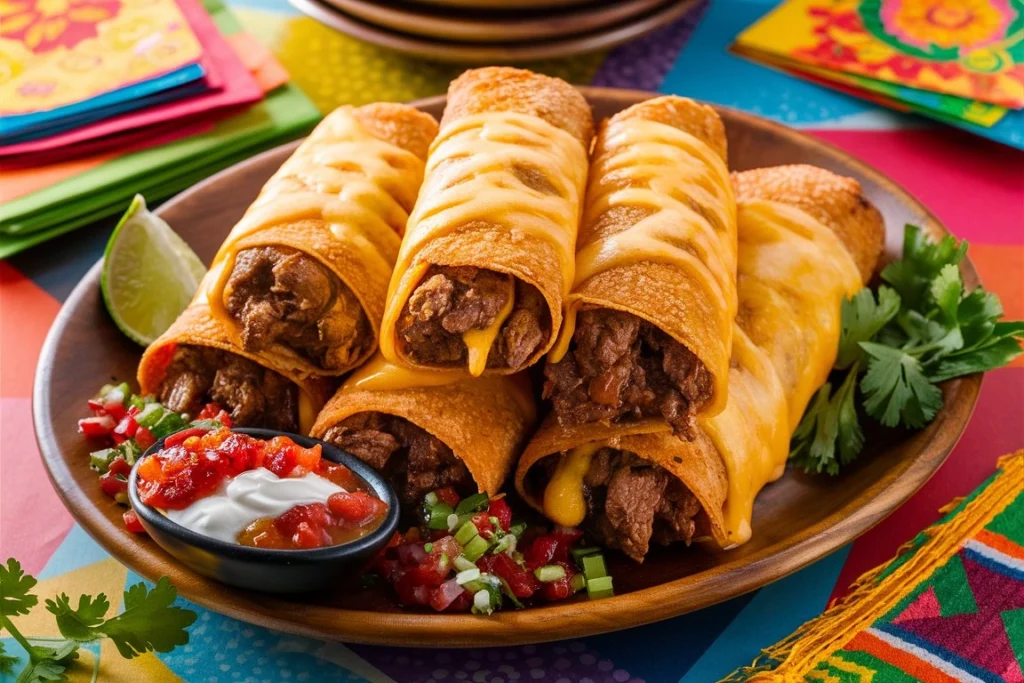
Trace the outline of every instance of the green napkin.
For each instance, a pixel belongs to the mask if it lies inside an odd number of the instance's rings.
[[[91,222],[121,213],[137,192],[153,202],[169,197],[217,171],[259,152],[305,134],[320,119],[320,112],[298,88],[289,84],[275,90],[262,101],[244,112],[218,123],[211,131],[161,146],[126,155],[49,187],[0,205],[0,259]],[[227,35],[241,31],[241,26],[219,0],[206,0],[205,5],[221,31]]]

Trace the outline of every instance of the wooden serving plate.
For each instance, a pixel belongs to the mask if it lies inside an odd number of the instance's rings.
[[[839,477],[807,476],[793,470],[761,492],[755,505],[752,541],[735,550],[714,554],[695,547],[656,548],[643,565],[636,565],[617,553],[607,553],[617,596],[593,602],[581,597],[569,602],[484,617],[405,611],[397,606],[387,591],[352,588],[352,577],[339,577],[339,587],[332,593],[283,598],[234,589],[201,577],[180,565],[147,538],[132,535],[122,527],[122,508],[102,493],[88,464],[89,445],[76,432],[76,420],[87,413],[86,402],[100,385],[113,379],[133,381],[141,349],[124,337],[110,321],[100,297],[98,262],[72,292],[52,327],[42,352],[34,390],[34,421],[40,449],[54,487],[78,522],[109,552],[138,573],[153,580],[166,573],[186,598],[225,614],[271,628],[318,637],[358,642],[415,646],[469,646],[508,645],[577,637],[631,627],[679,615],[751,591],[809,564],[856,538],[899,506],[937,470],[964,430],[976,401],[982,380],[979,374],[944,384],[945,406],[928,428],[917,433],[891,435],[887,442],[870,437],[860,461]],[[887,220],[887,257],[898,255],[904,223],[920,225],[935,239],[948,232],[922,205],[884,176],[836,148],[775,123],[730,109],[719,109],[728,130],[730,166],[736,170],[790,163],[810,163],[856,179]],[[178,195],[157,210],[207,262],[267,179],[295,149],[296,142],[247,160]],[[598,117],[605,117],[653,94],[609,89],[582,88]],[[420,108],[439,117],[445,103],[442,97],[417,102]],[[980,284],[974,268],[966,258],[960,265],[967,287]]]
[[[330,0],[288,0],[293,7],[317,21],[357,39],[406,54],[444,62],[471,64],[519,64],[532,61],[570,56],[614,47],[640,37],[681,17],[696,4],[699,0],[667,0],[642,14],[580,34],[545,39],[496,42],[459,42],[403,32],[364,21],[334,5]]]
[[[477,43],[508,43],[518,41],[538,41],[585,34],[632,20],[658,7],[670,5],[675,0],[618,0],[553,10],[543,8],[508,11],[474,11],[461,8],[454,10],[442,8],[432,8],[400,2],[378,2],[374,0],[325,0],[326,3],[355,18],[380,28],[445,41]]]

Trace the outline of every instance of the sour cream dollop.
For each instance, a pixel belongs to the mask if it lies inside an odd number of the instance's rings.
[[[315,473],[310,472],[301,477],[280,478],[266,468],[260,467],[239,474],[224,482],[215,493],[197,500],[182,510],[165,510],[167,518],[199,534],[230,543],[236,543],[239,535],[247,526],[257,519],[278,517],[296,505],[325,502],[334,493],[345,492],[344,488]]]

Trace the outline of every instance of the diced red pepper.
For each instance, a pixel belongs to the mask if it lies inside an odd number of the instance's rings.
[[[174,433],[165,438],[164,444],[164,448],[168,448],[182,444],[187,439],[194,436],[201,436],[209,432],[209,430],[201,427],[191,427]]]
[[[504,498],[497,498],[490,500],[488,508],[488,514],[497,518],[503,531],[508,532],[511,526],[512,516],[512,512],[510,507]]]
[[[133,509],[129,509],[121,515],[126,528],[129,532],[136,533],[145,533],[145,530],[140,521],[136,513]]]
[[[454,509],[460,501],[460,497],[453,487],[448,486],[437,490],[434,492],[440,502],[442,502],[448,505]]]
[[[132,468],[123,457],[118,456],[111,461],[108,467],[108,473],[122,476],[126,478],[129,476]]]
[[[531,597],[539,587],[540,583],[534,574],[521,567],[505,553],[500,553],[496,555],[491,555],[490,566],[489,570],[506,581],[515,596],[522,599]]]
[[[109,471],[100,476],[99,483],[101,490],[109,496],[114,497],[120,493],[126,493],[128,488],[128,482],[123,476],[119,476],[108,470]]]
[[[523,552],[526,565],[528,569],[535,569],[541,566],[551,563],[554,558],[559,546],[559,542],[553,537],[549,535],[541,535],[536,538]]]
[[[143,451],[148,450],[157,441],[149,429],[145,427],[138,426],[134,436],[137,444]]]
[[[117,424],[112,416],[106,415],[80,419],[78,422],[78,429],[79,433],[91,438],[109,437]]]

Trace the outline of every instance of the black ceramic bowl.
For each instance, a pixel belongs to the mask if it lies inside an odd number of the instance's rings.
[[[366,536],[346,544],[309,550],[275,550],[250,547],[218,540],[199,534],[172,521],[159,511],[141,501],[137,491],[137,464],[130,474],[128,492],[132,507],[151,538],[166,551],[194,570],[224,583],[244,588],[270,592],[306,592],[337,583],[347,574],[358,571],[384,547],[396,530],[399,518],[399,502],[393,489],[384,478],[358,458],[329,444],[312,438],[273,430],[239,428],[231,430],[264,440],[277,436],[287,436],[303,447],[321,444],[323,458],[347,467],[368,485],[369,490],[389,506],[388,514],[379,528]],[[145,456],[157,452],[163,445],[163,439],[146,451]]]

